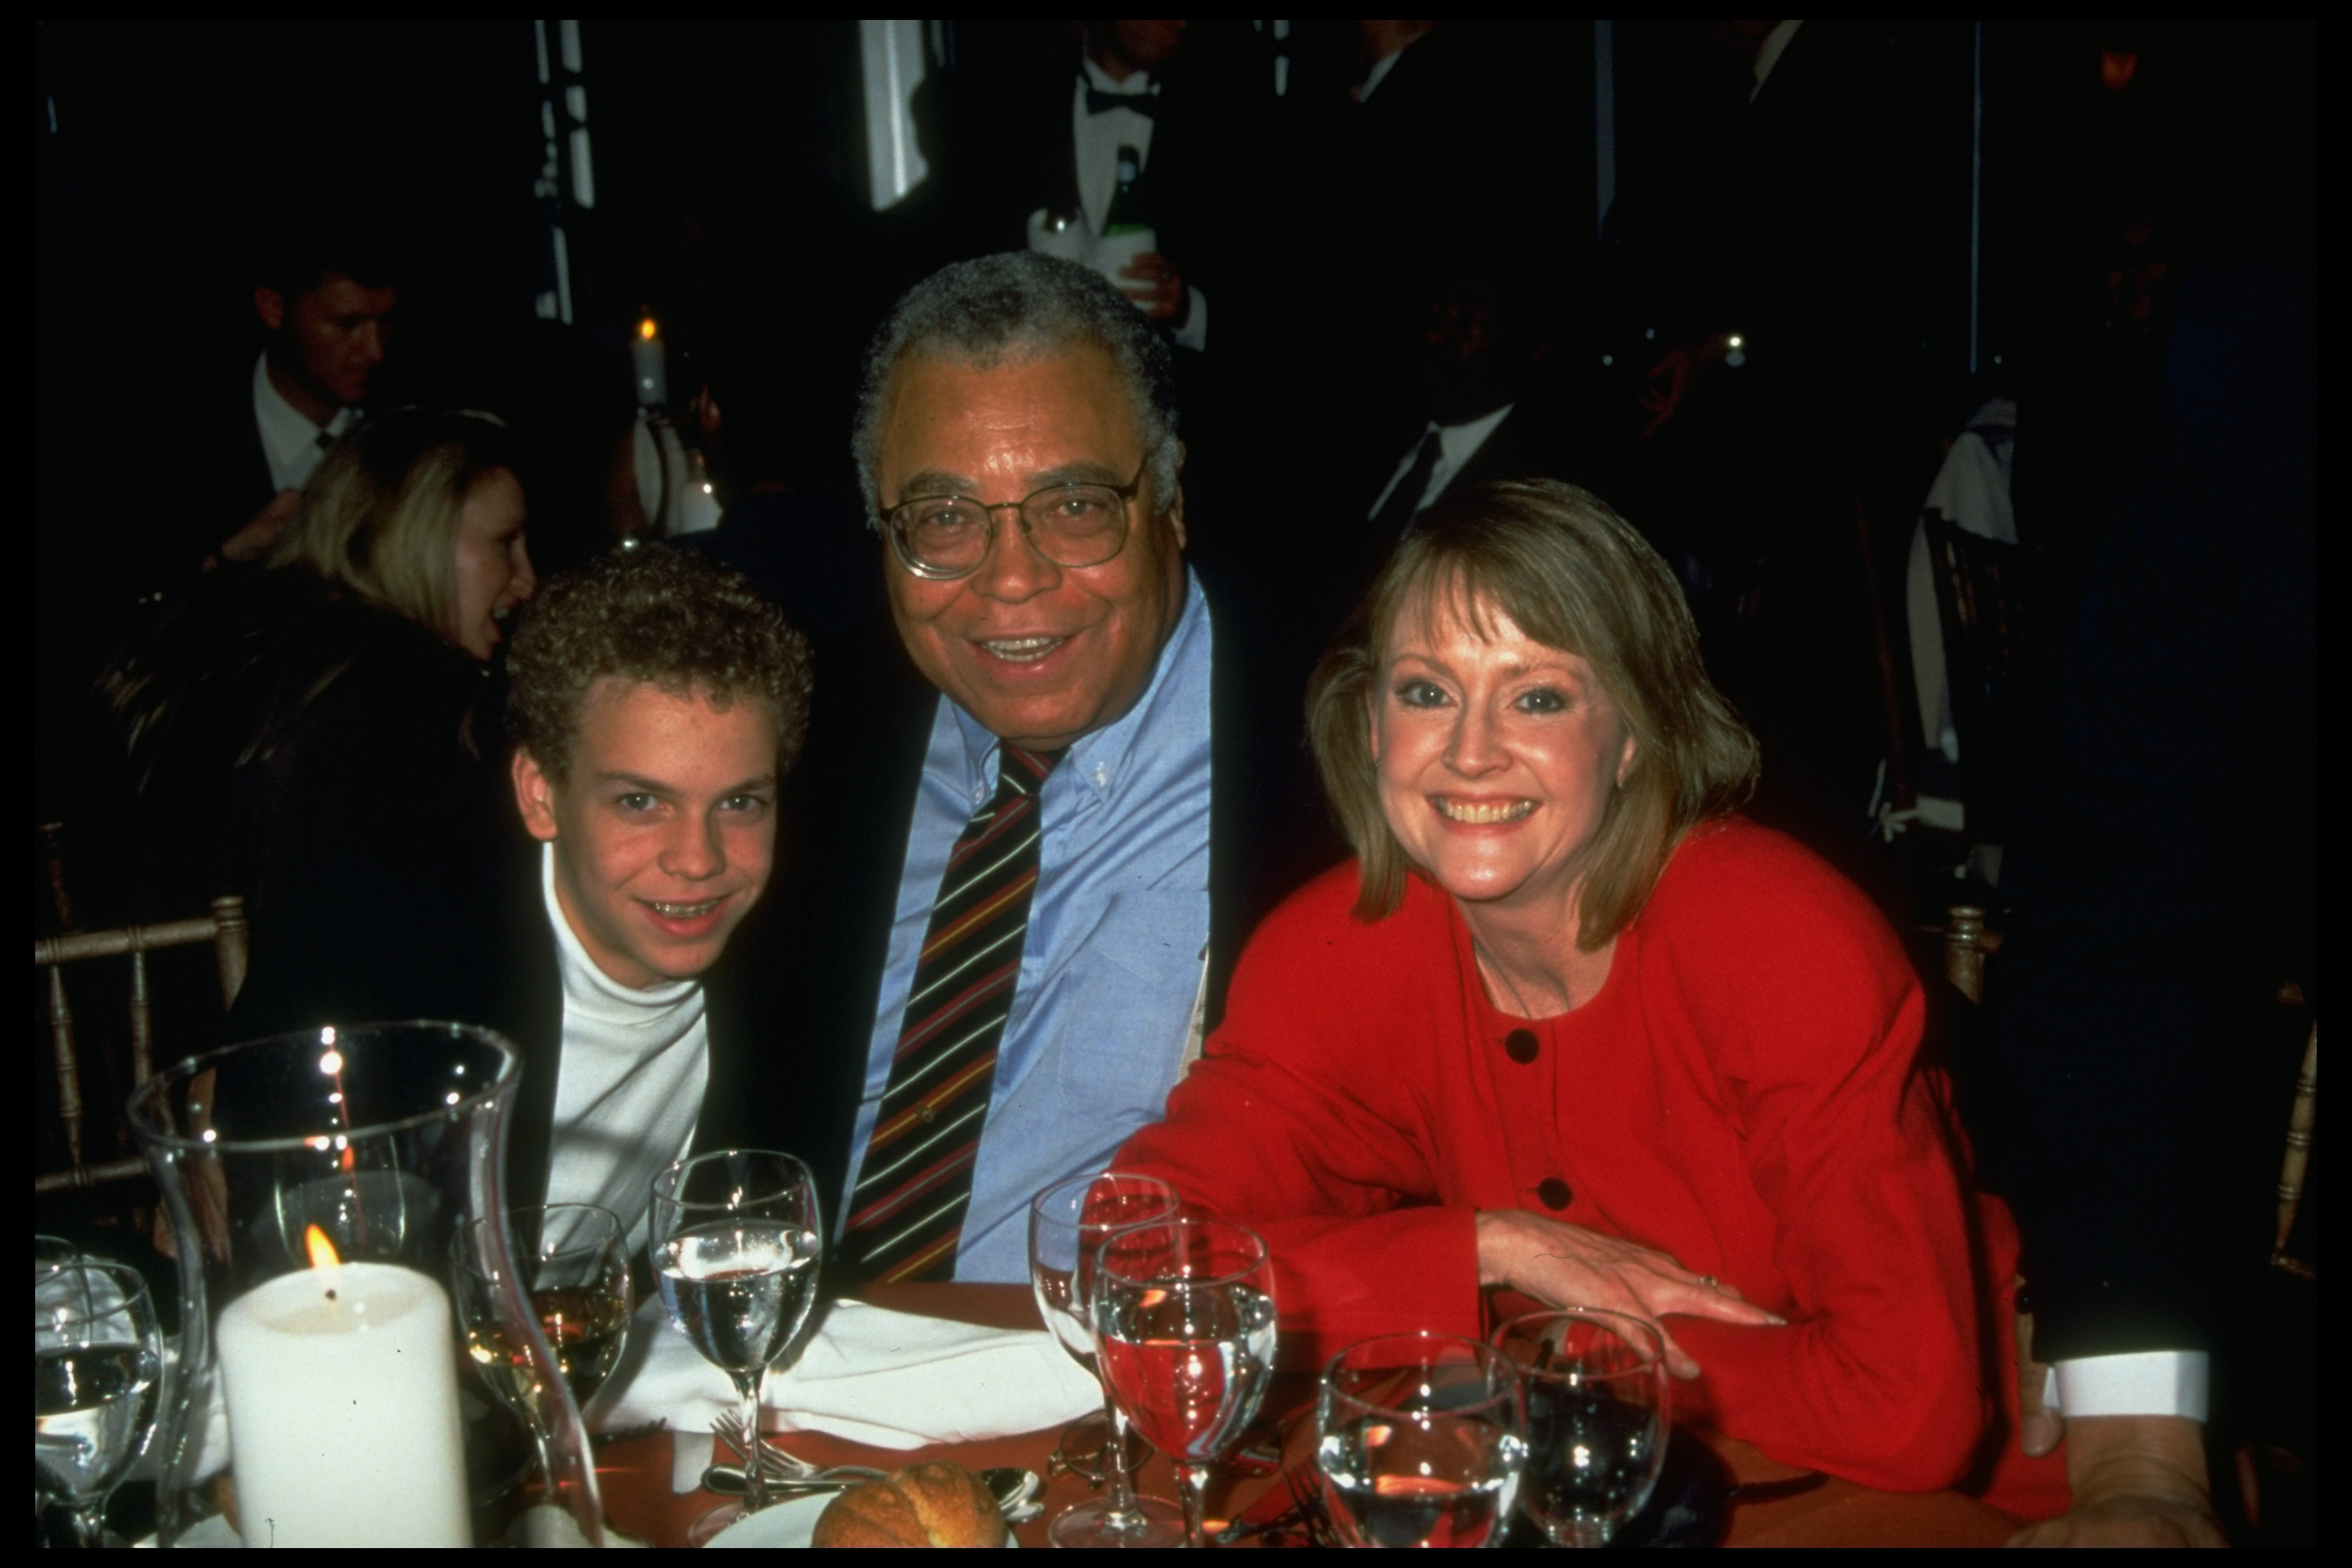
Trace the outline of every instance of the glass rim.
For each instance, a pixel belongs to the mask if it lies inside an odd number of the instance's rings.
[[[511,1248],[519,1264],[526,1254],[534,1261],[543,1262],[575,1253],[599,1250],[613,1242],[625,1240],[626,1229],[616,1212],[606,1205],[584,1202],[506,1205],[496,1218],[513,1235],[516,1216],[535,1214],[544,1217],[560,1212],[597,1215],[611,1226],[611,1236],[605,1239],[575,1241],[551,1251],[517,1247]],[[492,1216],[481,1215],[464,1221],[464,1228],[478,1228],[493,1224]]]
[[[1663,1363],[1664,1357],[1663,1334],[1654,1325],[1634,1315],[1611,1309],[1569,1307],[1521,1313],[1496,1326],[1487,1342],[1518,1365],[1523,1376],[1554,1378],[1562,1375],[1549,1370],[1528,1367],[1504,1347],[1504,1336],[1523,1325],[1555,1319],[1590,1321],[1618,1335],[1641,1358],[1635,1364],[1602,1372],[1591,1372],[1579,1374],[1587,1379],[1618,1378],[1648,1373]],[[1627,1326],[1638,1332],[1638,1338],[1627,1333]]]
[[[394,1119],[355,1125],[335,1135],[351,1142],[409,1131],[463,1113],[484,1109],[520,1080],[523,1060],[518,1048],[496,1029],[446,1019],[376,1020],[352,1026],[325,1026],[266,1036],[206,1051],[161,1070],[132,1092],[124,1111],[140,1142],[180,1152],[259,1154],[314,1151],[320,1133],[250,1139],[214,1138],[164,1131],[156,1112],[169,1092],[230,1058],[301,1044],[336,1048],[352,1037],[397,1030],[415,1031],[446,1037],[469,1037],[492,1047],[499,1061],[489,1084],[467,1096]]]
[[[1271,1249],[1256,1231],[1235,1222],[1180,1215],[1120,1226],[1108,1232],[1097,1247],[1097,1294],[1104,1279],[1114,1279],[1125,1285],[1178,1287],[1187,1289],[1204,1289],[1238,1283],[1271,1263]],[[1257,1255],[1255,1259],[1224,1274],[1153,1274],[1142,1276],[1120,1273],[1110,1266],[1108,1250],[1113,1242],[1135,1233],[1162,1226],[1182,1226],[1204,1230],[1213,1227],[1245,1237]]]
[[[799,1156],[779,1150],[730,1148],[703,1152],[671,1163],[655,1174],[650,1183],[652,1201],[685,1210],[730,1211],[746,1200],[755,1202],[788,1195],[804,1183],[813,1202],[822,1210],[813,1171]],[[672,1184],[691,1167],[739,1155],[753,1155],[783,1162],[798,1174],[774,1191],[730,1200],[688,1199],[666,1189],[665,1183]]]
[[[1086,1175],[1066,1177],[1040,1188],[1029,1201],[1030,1212],[1037,1218],[1046,1223],[1064,1225],[1072,1229],[1082,1229],[1085,1222],[1064,1220],[1049,1213],[1045,1206],[1048,1200],[1066,1189],[1083,1184],[1089,1190],[1096,1182],[1115,1177],[1133,1181],[1152,1183],[1166,1189],[1171,1197],[1177,1197],[1173,1186],[1162,1179],[1137,1172],[1118,1170],[1113,1168]],[[1162,1223],[1159,1219],[1135,1222],[1138,1226]]]
[[[58,1310],[37,1313],[35,1328],[96,1322],[133,1310],[142,1300],[152,1301],[152,1295],[142,1272],[131,1266],[85,1255],[79,1261],[61,1263],[36,1277],[38,1284],[53,1287],[63,1274],[100,1274],[127,1286],[121,1298],[109,1306],[75,1310],[62,1303]]]
[[[1342,1348],[1327,1362],[1318,1375],[1319,1394],[1344,1402],[1358,1410],[1411,1419],[1428,1415],[1469,1415],[1516,1396],[1522,1370],[1513,1357],[1497,1346],[1477,1339],[1440,1331],[1416,1330],[1367,1336]],[[1451,1406],[1442,1411],[1423,1410],[1368,1398],[1334,1384],[1332,1379],[1342,1371],[1341,1363],[1359,1350],[1389,1342],[1409,1342],[1471,1351],[1494,1385],[1485,1399],[1465,1406]],[[1408,1372],[1410,1364],[1365,1370]]]

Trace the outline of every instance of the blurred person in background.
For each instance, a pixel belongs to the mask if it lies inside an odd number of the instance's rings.
[[[399,300],[395,268],[378,245],[353,232],[321,227],[294,233],[274,244],[251,293],[252,310],[267,337],[250,373],[248,395],[211,413],[210,484],[199,501],[219,530],[209,541],[215,563],[243,563],[261,560],[291,517],[299,496],[327,451],[360,420],[391,343],[391,319]]]
[[[496,825],[497,693],[491,668],[508,616],[536,585],[525,536],[526,507],[509,431],[488,416],[401,410],[363,424],[326,455],[261,570],[210,577],[110,665],[98,685],[115,737],[112,827],[83,837],[112,845],[121,898],[133,919],[179,918],[225,892],[244,894],[252,916],[256,963],[294,963],[331,930],[394,955],[415,952],[444,917]]]

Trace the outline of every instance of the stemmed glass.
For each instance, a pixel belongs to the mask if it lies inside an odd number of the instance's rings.
[[[104,1544],[103,1510],[113,1490],[145,1451],[154,1431],[163,1379],[163,1343],[153,1303],[139,1272],[121,1265],[86,1260],[60,1264],[36,1276],[36,1479],[69,1510],[77,1544],[92,1548]]]
[[[1427,1331],[1368,1338],[1339,1352],[1323,1373],[1318,1396],[1317,1466],[1342,1542],[1352,1547],[1478,1547],[1501,1543],[1527,1455],[1519,1370],[1503,1352],[1477,1342]]]
[[[518,1285],[530,1302],[546,1342],[579,1409],[583,1410],[620,1360],[633,1308],[625,1235],[616,1215],[596,1205],[553,1205],[506,1211]],[[550,1475],[546,1425],[535,1363],[523,1348],[508,1344],[497,1310],[495,1284],[482,1274],[477,1259],[495,1255],[460,1232],[451,1246],[458,1310],[471,1356],[498,1396],[527,1425],[543,1477]],[[466,1230],[493,1222],[471,1221]]]
[[[1594,1309],[1568,1309],[1517,1317],[1496,1330],[1493,1340],[1521,1369],[1528,1405],[1528,1457],[1520,1505],[1556,1545],[1601,1546],[1647,1502],[1663,1466],[1669,1434],[1671,1406],[1661,1334],[1651,1323],[1629,1315]]]
[[[689,1530],[689,1543],[699,1545],[737,1520],[769,1505],[761,1452],[760,1404],[764,1373],[798,1335],[816,1298],[824,1228],[814,1178],[803,1162],[785,1152],[736,1150],[712,1152],[673,1163],[653,1180],[652,1236],[655,1275],[668,1317],[705,1358],[729,1373],[739,1394],[748,1451],[743,1457],[748,1487],[743,1500],[707,1511]]]
[[[1175,1217],[1180,1199],[1168,1183],[1124,1172],[1066,1179],[1041,1191],[1030,1204],[1029,1258],[1033,1286],[1044,1321],[1067,1352],[1099,1378],[1091,1304],[1097,1261],[1102,1240],[1123,1226]],[[1181,1514],[1163,1502],[1137,1497],[1128,1472],[1126,1427],[1106,1382],[1105,1395],[1107,1438],[1102,1450],[1108,1496],[1074,1506],[1054,1521],[1047,1533],[1056,1546],[1169,1546],[1183,1540]]]
[[[1273,1271],[1266,1245],[1254,1231],[1222,1221],[1175,1218],[1116,1230],[1100,1246],[1092,1301],[1100,1371],[1121,1412],[1152,1447],[1173,1460],[1182,1487],[1187,1544],[1205,1546],[1202,1510],[1210,1467],[1255,1415],[1272,1371],[1277,1331]]]

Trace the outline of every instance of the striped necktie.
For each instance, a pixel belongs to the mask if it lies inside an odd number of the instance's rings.
[[[1037,753],[1001,742],[998,788],[970,821],[952,849],[920,951],[887,1086],[844,1227],[842,1258],[854,1277],[881,1282],[951,1278],[971,1188],[974,1163],[992,1092],[994,1068],[1017,978],[1039,865],[1041,786],[1062,752]]]

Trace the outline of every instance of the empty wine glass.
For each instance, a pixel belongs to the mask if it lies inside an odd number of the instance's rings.
[[[1064,1349],[1099,1378],[1091,1311],[1092,1289],[1101,1242],[1121,1227],[1177,1215],[1180,1201],[1170,1184],[1148,1176],[1112,1172],[1066,1180],[1040,1191],[1031,1204],[1029,1243],[1031,1279],[1042,1318]],[[1168,1546],[1183,1541],[1181,1513],[1163,1502],[1137,1497],[1128,1472],[1126,1428],[1106,1383],[1105,1391],[1107,1437],[1102,1451],[1108,1496],[1069,1508],[1048,1529],[1056,1546]]]
[[[1277,1333],[1274,1278],[1264,1239],[1244,1227],[1221,1221],[1176,1218],[1116,1230],[1100,1246],[1092,1301],[1100,1372],[1124,1415],[1151,1446],[1173,1460],[1182,1487],[1187,1543],[1204,1546],[1202,1510],[1210,1467],[1255,1415],[1271,1374]]]
[[[1333,1521],[1345,1545],[1361,1547],[1475,1547],[1500,1544],[1527,1458],[1518,1368],[1498,1350],[1472,1340],[1429,1331],[1381,1335],[1348,1347],[1327,1364],[1318,1392],[1317,1462]]]
[[[668,1317],[704,1357],[728,1373],[739,1394],[747,1441],[745,1498],[703,1514],[689,1531],[689,1542],[699,1545],[737,1520],[769,1505],[760,1433],[760,1397],[766,1371],[794,1340],[815,1301],[824,1228],[814,1178],[802,1161],[785,1152],[736,1150],[708,1153],[670,1165],[653,1181],[652,1233],[655,1274]]]
[[[120,1265],[84,1259],[62,1264],[36,1277],[36,1472],[37,1484],[68,1510],[78,1545],[104,1545],[103,1511],[114,1489],[143,1454],[154,1431],[163,1378],[163,1344],[154,1307],[139,1272]]]
[[[1600,1546],[1647,1502],[1663,1466],[1670,1426],[1670,1404],[1661,1334],[1651,1323],[1625,1314],[1592,1309],[1570,1309],[1517,1317],[1496,1331],[1494,1342],[1518,1364],[1526,1391],[1528,1452],[1520,1505],[1557,1545]]]

